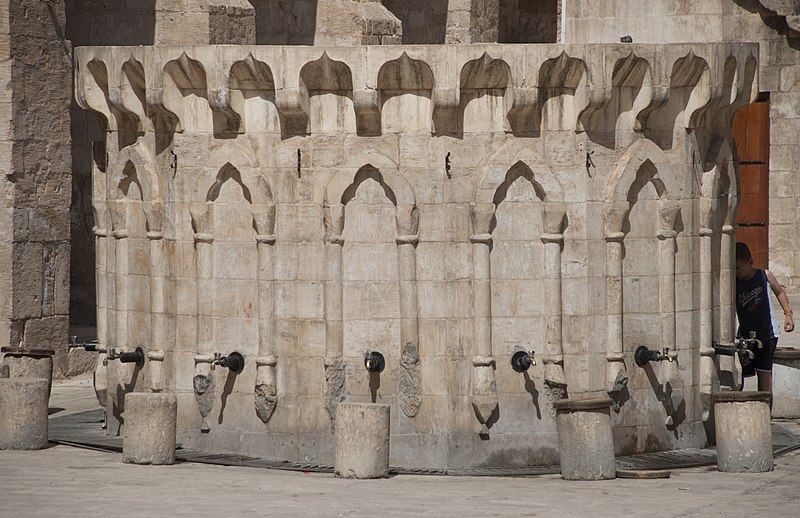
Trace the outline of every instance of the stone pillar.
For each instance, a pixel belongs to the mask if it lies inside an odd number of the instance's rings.
[[[150,317],[151,321],[150,342],[147,349],[148,373],[150,380],[150,386],[153,392],[160,392],[164,390],[165,384],[163,369],[163,362],[165,355],[164,348],[167,344],[166,271],[166,262],[164,236],[158,224],[158,228],[147,232],[150,249]]]
[[[97,359],[94,371],[94,387],[97,398],[105,413],[107,407],[107,394],[108,382],[107,363],[105,356],[110,337],[108,325],[108,315],[110,311],[108,297],[107,273],[108,267],[107,261],[108,253],[108,231],[103,225],[105,218],[105,211],[101,205],[99,209],[95,211],[95,222],[99,225],[94,227],[93,232],[95,236],[96,249],[96,290],[97,312],[97,336],[98,340],[97,353]]]
[[[770,411],[771,394],[767,392],[749,392],[728,391],[715,393],[714,398],[715,425],[717,445],[717,462],[720,472],[767,472],[773,470],[773,456]]]
[[[183,45],[228,44],[252,45],[256,43],[255,8],[246,0],[155,0],[155,45]]]
[[[274,281],[274,245],[276,240],[275,235],[271,234],[260,234],[256,236],[259,267],[258,272],[258,288],[259,352],[256,360],[257,370],[255,390],[255,406],[258,417],[265,423],[269,421],[275,409],[277,402],[277,387],[276,374],[277,358],[274,353],[275,328],[274,317],[275,292]]]
[[[625,234],[621,232],[607,232],[605,237],[606,243],[606,267],[607,327],[606,331],[607,349],[606,355],[607,365],[607,385],[606,390],[610,392],[618,392],[624,388],[628,380],[625,370],[623,351],[623,303],[622,280],[623,258],[623,242]]]
[[[711,396],[714,391],[714,380],[716,372],[715,353],[712,347],[714,333],[713,326],[713,297],[712,256],[712,242],[713,230],[703,226],[700,230],[700,331],[699,343],[700,363],[700,393],[702,409],[702,421],[708,420],[711,408]]]
[[[51,389],[53,368],[53,361],[54,351],[50,349],[27,349],[8,347],[2,347],[0,350],[4,355],[3,361],[8,369],[9,377],[39,378],[47,380],[47,393],[49,398]]]
[[[678,233],[673,230],[660,230],[658,234],[659,244],[659,308],[661,321],[660,348],[667,347],[674,351],[676,344],[675,311],[675,239]]]
[[[363,403],[340,403],[337,408],[335,426],[335,455],[334,470],[335,476],[343,478],[373,479],[387,477],[389,464],[390,426],[390,405]]]
[[[563,366],[562,327],[562,292],[561,269],[561,252],[564,240],[563,232],[563,224],[566,212],[564,207],[557,208],[544,211],[545,232],[540,237],[544,245],[544,295],[546,310],[546,319],[545,354],[543,359],[545,380],[545,384],[555,393],[553,399],[567,398],[566,388],[567,384]]]
[[[214,359],[213,333],[214,329],[213,304],[214,299],[213,228],[213,217],[212,206],[205,204],[194,204],[190,208],[194,229],[196,282],[197,304],[197,352],[194,358],[195,366],[195,374],[193,380],[193,386],[202,420],[200,428],[202,432],[209,432],[210,428],[207,418],[213,406],[214,390],[213,378],[211,374],[211,364]]]
[[[49,391],[47,379],[37,378],[12,377],[4,379],[0,378],[0,449],[24,450],[43,449],[48,445],[48,411]]]
[[[344,222],[344,206],[339,204],[325,206],[324,224],[325,228],[325,254],[326,268],[324,290],[324,313],[326,330],[325,341],[325,357],[324,361],[326,385],[326,410],[331,420],[335,419],[338,404],[345,399],[345,366],[342,358],[343,352],[343,277],[342,260],[344,241],[342,234]]]
[[[613,403],[610,398],[586,399],[585,400],[563,399],[554,402],[560,447],[561,476],[567,480],[591,480],[612,479],[616,477],[616,472],[610,408]]]
[[[494,43],[499,41],[500,7],[500,0],[449,0],[447,18],[447,29],[445,42],[449,44]]]
[[[735,322],[734,317],[735,307],[734,303],[735,285],[734,267],[735,239],[735,228],[732,224],[727,224],[722,227],[721,243],[720,248],[720,303],[721,310],[720,315],[720,336],[725,340],[729,340],[735,337]]]
[[[481,425],[480,434],[488,433],[487,422],[498,406],[498,400],[494,372],[494,360],[492,356],[491,285],[491,248],[492,238],[491,234],[475,234],[470,237],[473,255],[473,332],[475,341],[473,362],[473,387],[472,406]]]
[[[175,463],[176,426],[177,418],[177,399],[175,394],[169,393],[127,393],[125,397],[126,419],[123,440],[123,463],[163,465]]]
[[[415,206],[401,206],[397,207],[396,217],[398,234],[396,238],[398,249],[399,286],[401,323],[401,347],[400,356],[401,360],[400,381],[400,406],[406,417],[415,417],[421,404],[420,387],[419,344],[416,269],[416,246],[418,242],[418,214]]]

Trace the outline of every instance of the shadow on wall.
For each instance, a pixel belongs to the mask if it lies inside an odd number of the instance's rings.
[[[72,201],[70,211],[71,243],[70,298],[70,325],[92,326],[96,323],[95,266],[95,244],[92,228],[96,225],[92,209],[92,169],[96,166],[102,169],[104,164],[97,162],[105,156],[105,136],[96,116],[79,108],[73,100],[70,113],[71,121],[72,151]],[[73,47],[93,45],[153,45],[155,31],[155,0],[140,0],[136,2],[99,2],[83,0],[66,0],[65,5],[66,20],[65,35]]]
[[[410,2],[406,0],[383,0],[382,4],[402,22],[403,32],[403,44],[440,44],[445,42],[448,7],[448,0],[429,0],[425,2]]]
[[[255,10],[256,18],[256,43],[260,45],[314,45],[318,0],[248,0]]]

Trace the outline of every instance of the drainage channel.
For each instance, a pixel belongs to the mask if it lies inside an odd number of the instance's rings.
[[[50,442],[100,451],[122,452],[122,439],[118,437],[107,437],[101,427],[103,416],[101,409],[65,416],[51,418],[49,424]],[[640,470],[645,471],[668,470],[716,465],[716,451],[712,449],[688,448],[677,450],[632,455],[616,457],[617,470]],[[180,461],[219,465],[320,473],[333,473],[333,465],[279,461],[236,454],[212,453],[177,447],[176,459]],[[464,469],[426,469],[390,467],[390,474],[469,476],[534,476],[560,474],[559,464],[550,466],[484,467]],[[773,450],[776,457],[800,448],[800,438],[773,422]]]

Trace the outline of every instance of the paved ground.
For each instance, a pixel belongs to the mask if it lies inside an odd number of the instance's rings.
[[[149,517],[185,516],[198,517],[376,517],[425,516],[446,517],[539,516],[578,517],[674,517],[743,516],[800,517],[800,450],[777,458],[775,472],[760,474],[722,474],[713,467],[673,471],[670,480],[618,480],[597,482],[567,482],[555,476],[505,478],[479,477],[400,476],[378,481],[341,480],[327,475],[184,463],[172,466],[154,467],[122,464],[120,454],[59,446],[28,452],[0,451],[0,517],[79,517],[94,516]],[[64,415],[98,408],[89,376],[55,383],[51,403],[52,415]],[[780,345],[800,347],[800,331],[782,337]],[[800,434],[800,421],[788,421],[783,424]],[[800,294],[792,294],[793,307],[800,309]]]

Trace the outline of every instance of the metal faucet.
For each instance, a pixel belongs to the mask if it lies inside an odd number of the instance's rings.
[[[211,370],[214,370],[216,365],[226,368],[235,373],[241,373],[244,367],[245,361],[243,355],[235,351],[224,357],[222,353],[216,352],[210,366]]]
[[[383,355],[379,352],[373,351],[366,351],[364,357],[364,364],[367,371],[372,372],[382,372],[385,367],[385,359]]]
[[[520,349],[513,353],[511,360],[512,369],[517,372],[525,372],[532,366],[536,366],[535,351],[527,351]]]
[[[643,367],[652,361],[655,362],[665,361],[672,362],[675,360],[674,354],[670,354],[668,347],[664,347],[661,351],[648,349],[647,346],[639,346],[634,353],[634,360],[638,367]]]

